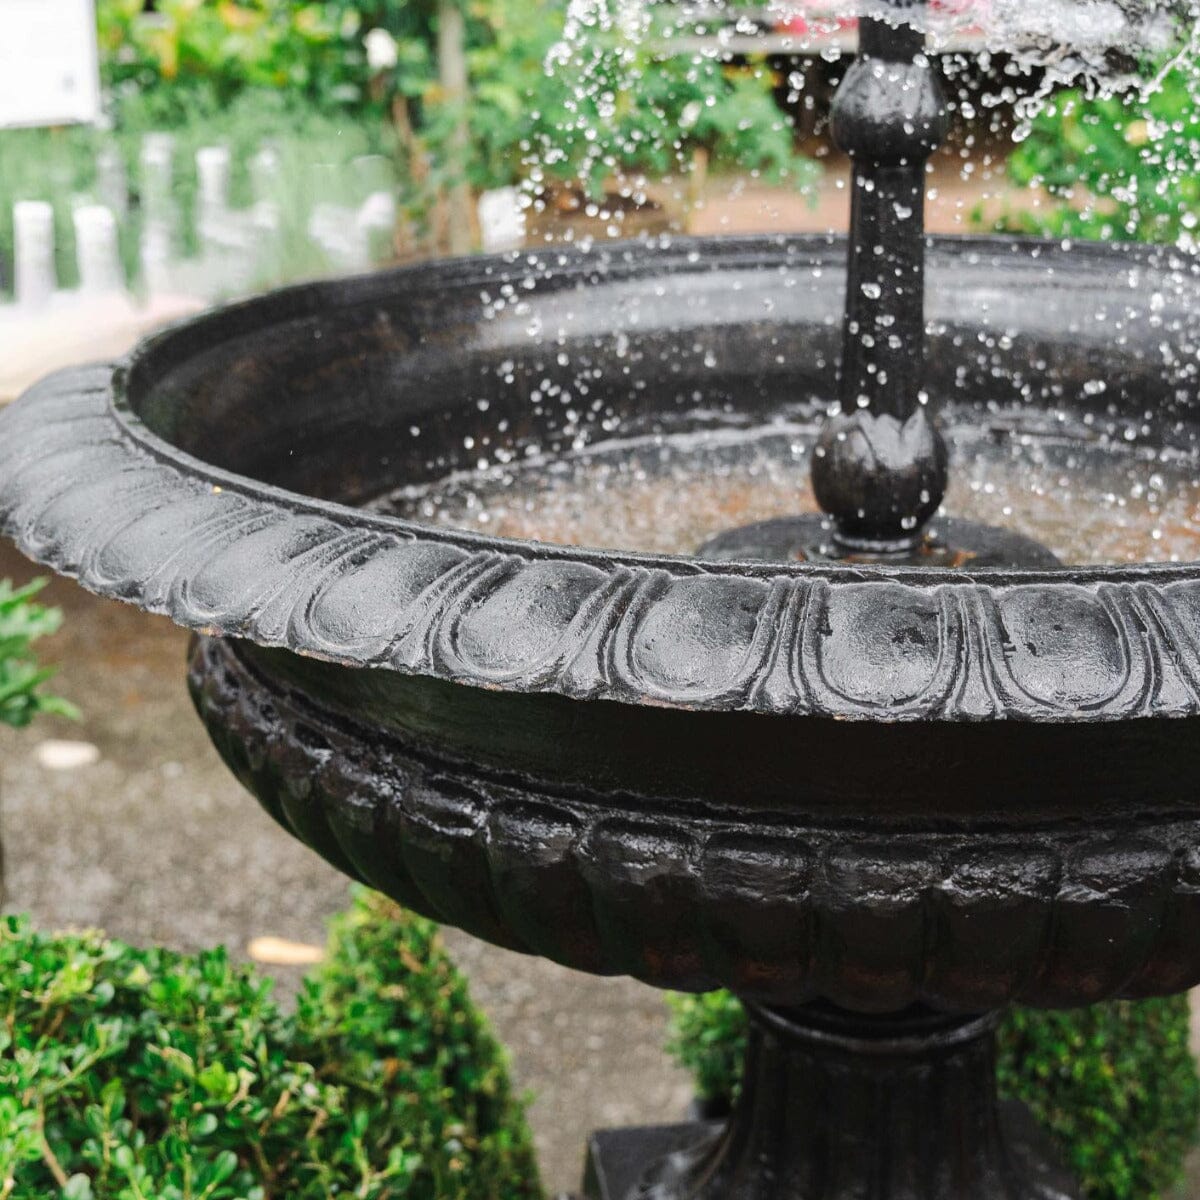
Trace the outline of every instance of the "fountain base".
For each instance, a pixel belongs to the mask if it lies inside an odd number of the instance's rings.
[[[806,514],[763,521],[722,532],[699,548],[698,556],[721,561],[838,562],[866,562],[919,567],[962,569],[1052,568],[1061,566],[1058,559],[1044,546],[1014,531],[954,518],[936,518],[915,545],[846,547],[837,543],[831,518],[817,514]]]
[[[998,1102],[995,1090],[995,1016],[955,1017],[917,1008],[895,1016],[862,1016],[821,1004],[786,1011],[750,1007],[751,1023],[741,1096],[725,1126],[703,1123],[615,1131],[596,1135],[590,1144],[585,1189],[588,1200],[902,1200],[1074,1200],[1079,1194],[1065,1172],[1055,1163],[1043,1136],[1021,1104]]]

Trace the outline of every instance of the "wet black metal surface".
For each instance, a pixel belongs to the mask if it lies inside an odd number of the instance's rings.
[[[698,385],[741,421],[812,410],[831,385],[838,339],[825,320],[844,280],[845,242],[803,238],[671,243],[507,262],[494,259],[422,266],[371,279],[295,289],[203,318],[155,340],[126,368],[64,374],[0,414],[0,528],[28,553],[96,590],[169,615],[183,625],[338,662],[505,691],[697,709],[885,721],[1041,721],[1064,724],[1200,714],[1200,569],[1194,563],[1037,570],[912,570],[871,564],[735,563],[548,546],[418,525],[352,508],[398,485],[470,466],[467,436],[522,454],[535,441],[548,455],[577,439],[559,404],[532,410],[520,383],[558,370],[529,349],[529,320],[562,321],[567,355],[596,363],[598,395],[622,433],[686,427]],[[1168,251],[983,239],[933,241],[928,264],[931,386],[954,401],[956,420],[995,426],[999,437],[1051,410],[1060,437],[1122,442],[1127,432],[1168,454],[1195,454],[1194,359],[1160,354],[1163,338],[1200,345],[1200,287],[1193,267]],[[494,314],[479,296],[532,277],[521,315]],[[645,388],[629,386],[621,354],[636,354]],[[495,371],[511,360],[516,384],[500,386]],[[758,319],[767,298],[775,305],[771,323]],[[1098,399],[1087,388],[1097,376],[1107,385]]]
[[[584,1183],[589,1200],[793,1200],[859,1200],[863,1197],[917,1197],[934,1200],[1077,1200],[1079,1193],[1022,1106],[996,1101],[994,1023],[991,1017],[948,1017],[916,1010],[873,1020],[818,1006],[782,1012],[752,1008],[747,1061],[739,1099],[729,1122],[619,1131],[592,1141]]]
[[[1061,566],[1057,558],[1038,542],[1013,531],[952,518],[939,518],[913,543],[878,543],[861,554],[861,561],[875,565],[883,563],[921,568],[940,568],[951,570],[1054,568]],[[832,518],[812,515],[772,519],[727,531],[704,543],[697,551],[700,558],[734,562],[761,561],[778,563],[835,561],[849,564],[858,560],[846,543],[835,541]]]
[[[657,986],[699,991],[725,985],[759,1003],[787,1006],[823,999],[858,1012],[889,1013],[916,1004],[967,1013],[1013,1003],[1060,1006],[1182,990],[1200,980],[1200,823],[1192,788],[1200,739],[1188,724],[1167,723],[1176,740],[1158,736],[1162,725],[1076,727],[1085,744],[1039,724],[945,726],[981,740],[949,741],[930,725],[879,726],[661,710],[543,698],[547,704],[380,672],[349,671],[218,641],[201,641],[192,658],[190,682],[200,714],[228,763],[277,820],[345,871],[417,909],[496,943],[594,973],[631,975]],[[1125,750],[1137,760],[1118,791],[1107,790],[1103,773]],[[376,690],[394,679],[408,692]]]
[[[836,92],[832,112],[833,139],[851,158],[851,211],[839,388],[840,412],[828,420],[811,464],[816,500],[834,520],[835,539],[846,554],[910,551],[921,539],[925,525],[941,505],[947,486],[949,458],[946,444],[930,410],[926,364],[924,199],[926,162],[948,128],[947,105],[936,70],[924,54],[924,31],[905,20],[902,7],[891,21],[869,15],[859,21],[859,51]],[[909,5],[910,12],[922,13],[923,5]]]
[[[949,823],[928,803],[903,818],[885,817],[887,764],[860,743],[847,742],[842,758],[863,757],[882,778],[860,794],[842,779],[837,809],[804,817],[798,797],[777,814],[763,810],[752,775],[735,769],[756,757],[746,746],[724,746],[729,773],[710,780],[711,800],[601,788],[601,781],[537,779],[519,767],[537,739],[562,742],[533,712],[523,740],[501,727],[495,741],[512,745],[513,768],[485,767],[483,749],[461,750],[485,713],[503,721],[501,698],[450,685],[305,663],[287,654],[201,639],[194,648],[190,679],[198,710],[226,761],[277,820],[343,870],[416,909],[505,946],[597,973],[627,972],[659,985],[701,989],[721,984],[789,1008],[754,1008],[757,1023],[740,1108],[719,1132],[691,1127],[616,1132],[592,1143],[588,1188],[600,1200],[748,1197],[831,1200],[870,1194],[938,1200],[1065,1200],[1076,1195],[1029,1124],[995,1106],[991,1021],[911,1009],[917,1001],[954,1013],[1021,1001],[1054,1004],[1177,990],[1200,973],[1200,951],[1190,933],[1198,917],[1200,822],[1122,812],[1107,821],[1086,806],[1089,753],[1066,756],[1061,803],[1076,795],[1080,817],[1048,823],[1054,805],[1043,792],[1027,818],[972,810],[970,788],[944,787],[964,805]],[[666,748],[694,754],[728,721],[749,728],[771,723],[760,716],[662,712]],[[639,756],[623,739],[622,706],[549,700],[574,708],[575,742]],[[382,678],[418,688],[410,712],[372,688]],[[782,757],[796,748],[784,729],[765,730]],[[856,807],[876,819],[858,829],[850,816]],[[911,761],[941,753],[931,740]]]

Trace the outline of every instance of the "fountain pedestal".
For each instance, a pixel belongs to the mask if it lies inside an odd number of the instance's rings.
[[[1022,1104],[997,1102],[995,1087],[995,1014],[953,1017],[917,1007],[896,1015],[866,1016],[816,1004],[788,1010],[747,1006],[751,1019],[741,1096],[725,1127],[702,1123],[615,1132],[592,1139],[585,1183],[589,1200],[872,1200],[1072,1200],[1079,1195]]]

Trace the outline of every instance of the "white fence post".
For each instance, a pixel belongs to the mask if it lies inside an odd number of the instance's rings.
[[[51,204],[41,201],[22,201],[15,204],[13,210],[14,236],[14,285],[16,304],[23,308],[35,308],[45,305],[55,293],[56,283],[54,211]]]
[[[124,274],[121,263],[117,221],[112,211],[103,205],[86,205],[74,210],[77,261],[80,279],[80,291],[88,296],[123,292],[125,288]]]

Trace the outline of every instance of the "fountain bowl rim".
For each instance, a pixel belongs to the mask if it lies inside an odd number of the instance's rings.
[[[538,251],[415,264],[356,278],[294,285],[178,322],[142,342],[126,359],[52,375],[0,413],[0,530],[30,556],[99,594],[128,602],[210,635],[242,638],[355,668],[382,668],[486,688],[683,708],[883,720],[1048,720],[1069,722],[1200,715],[1200,562],[978,571],[819,563],[718,562],[691,557],[557,545],[425,525],[294,492],[203,462],[148,429],[129,403],[130,376],[164,347],[228,321],[269,320],[295,306],[311,311],[359,292],[446,280],[512,267]],[[1075,264],[1196,267],[1167,248],[990,237],[930,238],[932,248],[950,255],[1068,253]],[[388,628],[354,628],[363,597],[347,582],[378,556],[392,555],[398,570],[425,554],[444,554],[446,566],[401,612],[369,614]],[[776,237],[671,238],[662,246],[637,242],[638,267],[700,251],[709,267],[779,252],[782,245],[837,246],[837,238]],[[859,677],[890,665],[870,652],[856,665],[863,643],[878,650],[895,631],[886,614],[900,609],[937,629],[936,643],[914,663],[894,662],[913,686]],[[1013,670],[1006,616],[1018,609],[1028,645],[1044,645],[1053,667],[1032,680]],[[849,598],[859,629],[839,645],[813,647],[812,628],[827,630],[829,608]],[[533,603],[537,591],[559,586],[583,595],[576,610],[548,615]],[[138,526],[152,514],[163,523],[159,558],[139,542]],[[1085,639],[1062,646],[1063,618],[1085,620]],[[596,271],[596,251],[566,253],[573,267]],[[122,574],[117,541],[143,569]],[[247,587],[245,570],[258,556],[266,574]],[[505,652],[505,647],[550,647],[534,658]],[[750,628],[730,618],[757,600]],[[671,627],[680,635],[652,646]],[[610,259],[626,244],[605,246]]]

